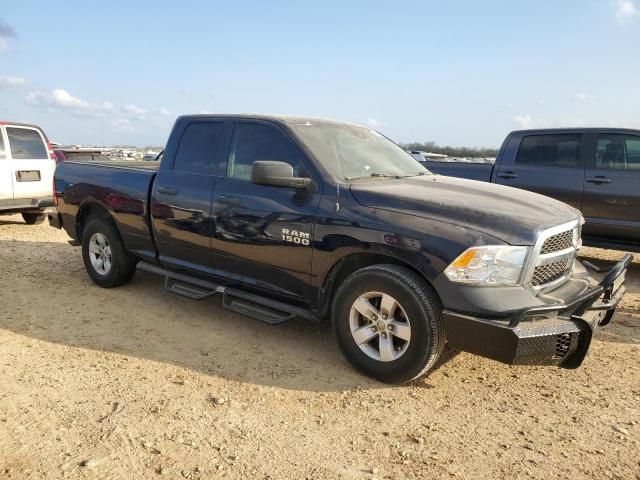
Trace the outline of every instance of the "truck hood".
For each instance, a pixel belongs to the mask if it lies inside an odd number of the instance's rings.
[[[399,179],[387,179],[351,184],[350,189],[357,202],[364,206],[428,218],[480,231],[513,245],[533,245],[542,230],[578,219],[581,213],[572,207],[554,199],[520,189],[471,180],[435,175]]]

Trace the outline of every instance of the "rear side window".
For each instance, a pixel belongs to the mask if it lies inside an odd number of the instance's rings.
[[[50,159],[46,147],[42,138],[38,131],[31,129],[16,127],[7,127],[6,129],[12,157],[14,159]]]
[[[254,124],[240,124],[235,127],[227,167],[227,176],[242,180],[250,180],[252,166],[255,161],[268,161],[266,160],[285,162],[292,166],[295,177],[308,177],[302,166],[300,151],[279,131],[272,127]]]
[[[524,137],[520,145],[515,161],[519,165],[567,168],[577,168],[581,165],[579,159],[581,134],[559,134],[557,135],[536,135]]]
[[[214,174],[216,166],[216,155],[223,137],[223,122],[200,122],[188,124],[180,141],[174,162],[173,169],[177,171],[192,173],[209,174]]]
[[[631,170],[640,171],[640,137],[617,134],[601,134],[598,138],[596,157],[596,169],[607,170]]]

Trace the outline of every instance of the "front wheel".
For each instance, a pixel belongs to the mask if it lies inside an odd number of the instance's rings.
[[[83,231],[82,240],[82,247],[83,259],[87,272],[94,283],[104,288],[119,286],[129,282],[135,274],[136,260],[126,249],[114,224],[109,219],[96,219],[89,222]]]
[[[387,383],[405,383],[421,377],[436,363],[444,348],[445,341],[440,302],[435,293],[423,279],[408,269],[394,265],[374,265],[357,271],[348,277],[337,291],[333,306],[332,315],[333,328],[342,352],[353,366],[367,375]]]
[[[21,214],[26,224],[30,225],[34,225],[42,223],[45,219],[47,215],[40,213],[29,213],[25,212]]]

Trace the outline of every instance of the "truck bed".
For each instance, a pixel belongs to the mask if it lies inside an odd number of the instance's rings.
[[[120,233],[128,250],[146,258],[155,258],[155,250],[148,222],[149,212],[149,195],[152,183],[159,166],[159,162],[126,161],[94,162],[83,162],[68,161],[58,164],[55,174],[55,189],[58,195],[64,195],[65,209],[59,213],[68,218],[64,225],[75,225],[75,218],[82,213],[83,204],[89,199],[103,207],[114,219],[120,227]],[[72,237],[81,239],[81,232],[68,232]]]
[[[160,165],[160,162],[155,162],[136,160],[123,160],[101,161],[78,161],[70,160],[63,163],[81,164],[91,166],[110,167],[117,168],[140,169],[144,170],[157,171]]]
[[[456,162],[426,161],[420,163],[433,173],[443,175],[464,178],[481,181],[490,182],[494,164],[488,163]]]

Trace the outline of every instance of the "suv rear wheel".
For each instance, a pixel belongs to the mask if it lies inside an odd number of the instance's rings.
[[[42,223],[45,219],[46,215],[42,213],[32,213],[24,212],[20,215],[22,215],[23,219],[27,224],[31,225],[38,224]]]
[[[119,286],[129,282],[135,274],[136,260],[126,249],[114,224],[108,219],[95,219],[90,221],[83,230],[82,239],[82,250],[85,267],[93,282],[104,288]]]
[[[442,353],[445,343],[440,303],[435,293],[425,281],[408,269],[394,265],[375,265],[357,271],[348,277],[338,289],[333,305],[332,316],[333,329],[342,352],[353,366],[364,373],[385,383],[405,383],[424,375],[436,362]]]

